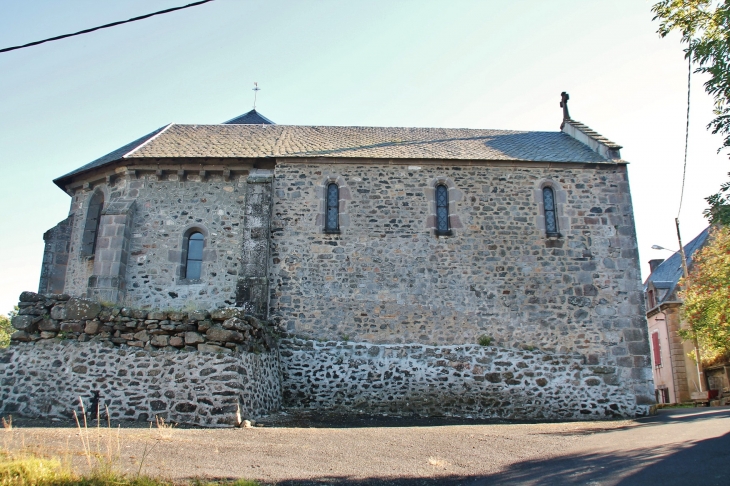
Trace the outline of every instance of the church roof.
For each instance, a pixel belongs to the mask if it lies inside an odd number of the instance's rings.
[[[237,124],[234,119],[225,124],[213,125],[196,125],[170,124],[53,181],[61,187],[76,175],[125,159],[152,158],[361,158],[388,159],[483,160],[488,161],[615,164],[616,160],[607,159],[563,132],[520,131],[477,129],[321,126],[301,126],[266,124]]]
[[[227,121],[223,124],[263,124],[270,125],[275,123],[262,115],[254,109],[244,114]]]

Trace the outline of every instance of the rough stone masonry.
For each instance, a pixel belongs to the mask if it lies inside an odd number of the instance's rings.
[[[281,402],[286,407],[520,418],[589,418],[646,414],[654,399],[627,163],[620,158],[619,146],[568,117],[558,132],[415,128],[287,126],[251,114],[220,125],[168,125],[53,181],[72,197],[69,216],[46,233],[44,263],[37,301],[24,296],[16,328],[12,361],[22,371],[23,355],[48,341],[69,341],[128,352],[135,357],[217,353],[249,364],[252,353],[269,356],[270,376],[280,377]],[[155,412],[175,413],[181,399],[175,394],[162,409]],[[68,348],[55,348],[64,363],[79,359]],[[98,315],[79,317],[80,303]],[[259,411],[277,408],[279,402],[269,400]]]

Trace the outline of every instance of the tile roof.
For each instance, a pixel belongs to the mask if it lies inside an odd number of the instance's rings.
[[[299,126],[254,124],[185,125],[171,124],[147,135],[53,181],[61,187],[73,176],[122,159],[149,158],[275,158],[279,157],[302,158],[320,157],[393,159],[479,160],[524,162],[529,161],[564,163],[599,163],[614,164],[615,160],[608,160],[565,133],[559,132],[515,131],[480,129],[412,128],[327,126]]]
[[[668,298],[672,297],[677,285],[683,274],[681,259],[681,255],[678,251],[663,262],[649,275],[644,284],[645,290],[648,283],[652,282],[656,288],[669,289],[661,300],[664,301]],[[688,268],[691,269],[694,253],[704,245],[709,235],[711,227],[709,226],[683,247],[686,255]]]
[[[573,162],[601,163],[607,160],[562,132],[524,132],[497,130],[457,129],[312,126],[260,125],[172,125],[164,134],[127,157],[133,158],[144,157],[237,157],[250,158],[273,157],[333,157],[482,160]]]

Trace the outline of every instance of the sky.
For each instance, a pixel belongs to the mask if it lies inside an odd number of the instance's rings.
[[[210,124],[223,122],[253,108],[253,82],[259,83],[257,110],[278,124],[438,127],[558,131],[561,120],[560,92],[570,93],[570,115],[622,146],[621,156],[628,161],[643,278],[648,275],[648,259],[669,257],[670,252],[650,249],[653,244],[678,249],[674,220],[678,213],[682,176],[687,99],[687,66],[678,34],[659,39],[650,1],[636,0],[438,0],[216,0],[211,3],[72,38],[0,54],[0,217],[5,229],[0,242],[0,314],[12,310],[21,291],[37,289],[43,250],[43,233],[68,216],[70,198],[52,180],[170,122]],[[0,49],[186,4],[190,0],[133,0],[106,2],[95,0],[1,0],[0,5]],[[723,140],[705,129],[712,117],[712,99],[704,92],[702,75],[692,76],[689,145],[685,190],[680,219],[685,244],[706,227],[704,198],[718,190],[730,170],[727,153],[716,153]]]

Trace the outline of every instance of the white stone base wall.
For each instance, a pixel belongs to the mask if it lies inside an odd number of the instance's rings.
[[[113,347],[111,343],[66,341],[56,342],[42,340],[35,343],[19,343],[0,351],[0,413],[34,417],[52,417],[71,418],[75,409],[79,413],[79,396],[83,399],[87,408],[96,409],[93,397],[97,391],[102,412],[107,405],[112,419],[149,421],[158,416],[168,421],[213,427],[236,425],[239,419],[254,418],[278,409],[281,403],[281,381],[277,351],[262,354],[240,353],[230,355],[194,352],[151,351],[128,347]]]
[[[446,415],[479,418],[554,420],[576,419],[591,420],[614,417],[632,417],[649,414],[649,404],[637,404],[630,369],[586,364],[582,356],[550,354],[542,352],[473,345],[432,346],[419,344],[406,345],[335,342],[322,343],[310,340],[288,339],[280,342],[280,349],[285,407],[319,410],[359,411],[369,413],[417,414],[424,416]]]

